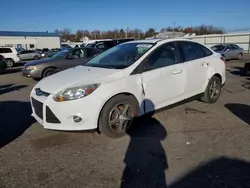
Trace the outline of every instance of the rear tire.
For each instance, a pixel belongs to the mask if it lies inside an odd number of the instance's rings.
[[[44,78],[52,75],[58,72],[55,68],[47,68],[49,69],[45,69],[42,75],[42,78]]]
[[[200,99],[204,102],[209,103],[214,103],[218,100],[221,93],[221,87],[222,87],[221,83],[221,79],[217,76],[213,76],[209,81],[209,82],[204,93],[204,96]]]
[[[250,76],[250,68],[245,68],[245,74],[246,76]]]
[[[133,96],[121,95],[117,95],[109,100],[104,106],[100,114],[98,123],[99,131],[104,134],[108,137],[113,138],[118,138],[122,137],[126,135],[128,129],[129,129],[133,122],[134,118],[138,116],[139,112],[138,104],[136,100]]]
[[[13,67],[15,62],[14,61],[13,59],[6,59],[7,65],[8,68]]]
[[[34,56],[33,59],[35,60],[39,60],[39,57],[38,56]]]

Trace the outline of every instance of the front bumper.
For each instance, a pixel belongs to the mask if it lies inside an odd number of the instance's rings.
[[[26,77],[39,78],[43,77],[42,76],[42,71],[38,69],[34,70],[28,70],[24,68],[22,70],[22,75]]]
[[[32,106],[32,116],[46,129],[58,130],[71,131],[92,130],[97,128],[99,114],[101,109],[102,99],[92,94],[88,96],[81,99],[63,102],[55,102],[53,98],[54,95],[45,93],[43,96],[37,96],[34,90],[32,90],[30,98]],[[74,115],[82,118],[82,121],[76,123],[73,119]]]

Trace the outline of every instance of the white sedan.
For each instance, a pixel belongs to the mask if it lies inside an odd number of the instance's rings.
[[[222,57],[201,44],[189,40],[177,39],[155,40],[143,40],[127,42],[114,47],[93,58],[85,64],[58,73],[41,80],[33,89],[30,97],[33,111],[32,116],[47,129],[72,131],[96,129],[107,136],[115,138],[125,135],[127,130],[130,126],[134,117],[142,115],[198,95],[204,102],[213,103],[217,101],[220,95],[222,86],[225,82],[225,64]]]

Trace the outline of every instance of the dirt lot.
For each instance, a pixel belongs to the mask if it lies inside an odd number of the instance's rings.
[[[238,61],[227,61],[227,82],[223,90],[220,100],[214,104],[205,104],[198,101],[194,101],[166,110],[151,117],[138,119],[136,128],[126,137],[114,140],[95,133],[70,133],[45,130],[30,117],[29,93],[36,82],[31,79],[22,77],[18,67],[10,70],[5,74],[0,76],[0,187],[30,187],[62,187],[97,188],[136,187],[151,188],[162,187],[165,182],[172,187],[186,187],[190,188],[201,187],[250,187],[250,78],[242,76],[240,69],[247,60]]]

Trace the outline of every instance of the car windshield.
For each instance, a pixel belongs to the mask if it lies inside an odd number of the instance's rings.
[[[65,57],[69,52],[69,50],[63,50],[61,51],[60,51],[55,54],[50,58],[54,59],[60,59]]]
[[[225,47],[225,45],[216,45],[211,48],[211,49],[215,51],[222,51]]]
[[[130,66],[144,54],[153,46],[154,46],[154,43],[142,43],[138,42],[136,43],[124,43],[114,47],[104,52],[87,62],[84,66],[89,66],[107,68],[122,69]]]

